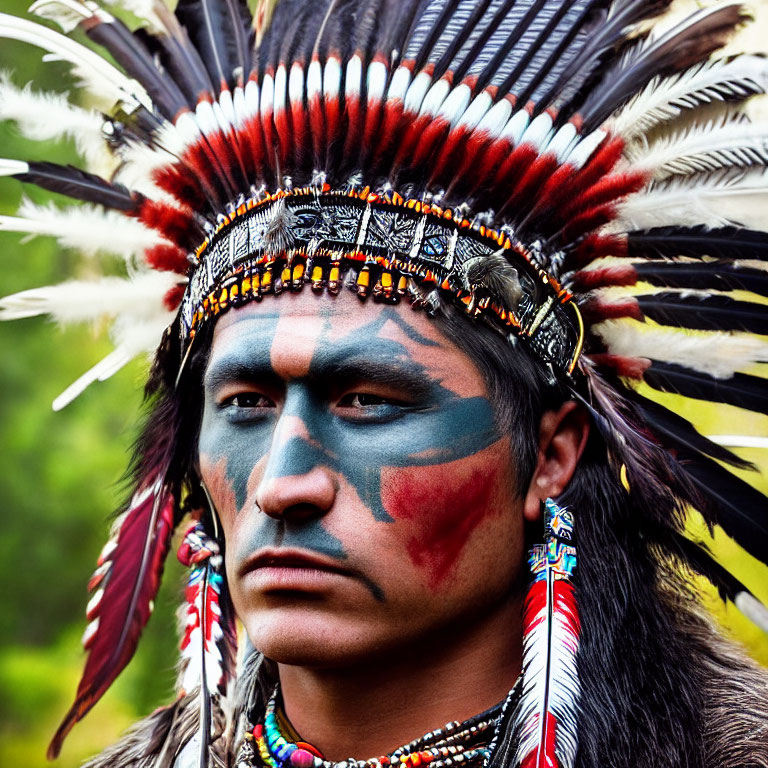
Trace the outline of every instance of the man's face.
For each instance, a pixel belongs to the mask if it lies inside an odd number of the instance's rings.
[[[407,307],[361,302],[348,291],[334,298],[305,291],[232,310],[218,321],[204,378],[204,412],[199,442],[200,471],[221,521],[226,545],[226,570],[235,608],[254,646],[276,661],[307,666],[331,666],[369,659],[465,626],[506,605],[522,556],[522,502],[516,497],[509,439],[500,433],[482,376],[467,356],[441,333],[428,317]]]

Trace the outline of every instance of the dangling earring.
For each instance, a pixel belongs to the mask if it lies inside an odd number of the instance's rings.
[[[200,519],[203,511],[199,511],[196,519],[187,531],[177,553],[181,563],[191,568],[185,592],[186,606],[183,612],[185,623],[181,647],[182,666],[181,695],[198,689],[200,700],[198,741],[202,765],[207,765],[212,734],[213,712],[221,713],[220,698],[226,695],[228,683],[233,676],[236,642],[234,619],[223,571],[223,559],[218,541],[210,536]],[[216,529],[216,516],[212,509],[211,513]]]
[[[533,579],[525,603],[523,618],[523,691],[513,716],[517,750],[514,764],[523,768],[546,766],[553,768],[572,768],[576,757],[580,690],[576,660],[580,630],[580,624],[573,583],[576,566],[576,555],[573,514],[571,510],[559,506],[550,498],[543,503],[545,530],[544,543],[535,545],[528,556]]]

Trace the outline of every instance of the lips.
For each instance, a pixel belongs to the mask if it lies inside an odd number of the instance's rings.
[[[257,573],[261,571],[318,571],[348,576],[352,573],[346,568],[340,566],[338,561],[303,549],[261,549],[245,561],[239,570],[240,578],[251,573]]]

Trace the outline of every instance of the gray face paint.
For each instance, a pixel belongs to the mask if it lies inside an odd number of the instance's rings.
[[[279,315],[247,315],[242,334],[221,359],[214,361],[206,374],[204,414],[198,450],[214,463],[224,457],[227,477],[233,489],[238,510],[247,502],[247,484],[255,464],[269,452],[264,480],[303,475],[322,465],[347,479],[377,521],[392,521],[381,500],[381,468],[406,468],[447,463],[475,454],[499,439],[491,406],[486,397],[460,397],[432,378],[401,342],[377,335],[387,321],[394,322],[407,337],[421,346],[436,347],[441,345],[417,333],[396,310],[387,307],[372,322],[334,339],[326,322],[306,376],[283,383],[271,366],[270,357]],[[336,558],[346,557],[340,542],[322,527],[322,515],[304,516],[300,522],[274,520],[265,516],[248,546],[253,549],[276,545],[308,548]],[[413,400],[402,404],[386,402],[362,408],[360,418],[347,418],[334,409],[339,386],[383,380],[399,384],[404,391],[414,394]],[[216,382],[238,380],[261,382],[285,393],[282,408],[252,408],[216,403]],[[289,415],[301,420],[308,436],[293,436],[276,449],[271,443],[279,418]]]

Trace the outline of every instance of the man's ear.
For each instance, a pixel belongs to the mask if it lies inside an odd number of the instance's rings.
[[[556,410],[544,412],[540,423],[537,462],[524,502],[524,515],[526,520],[533,522],[539,519],[542,500],[560,495],[569,483],[585,447],[589,432],[589,417],[585,410],[575,401],[567,401]]]

